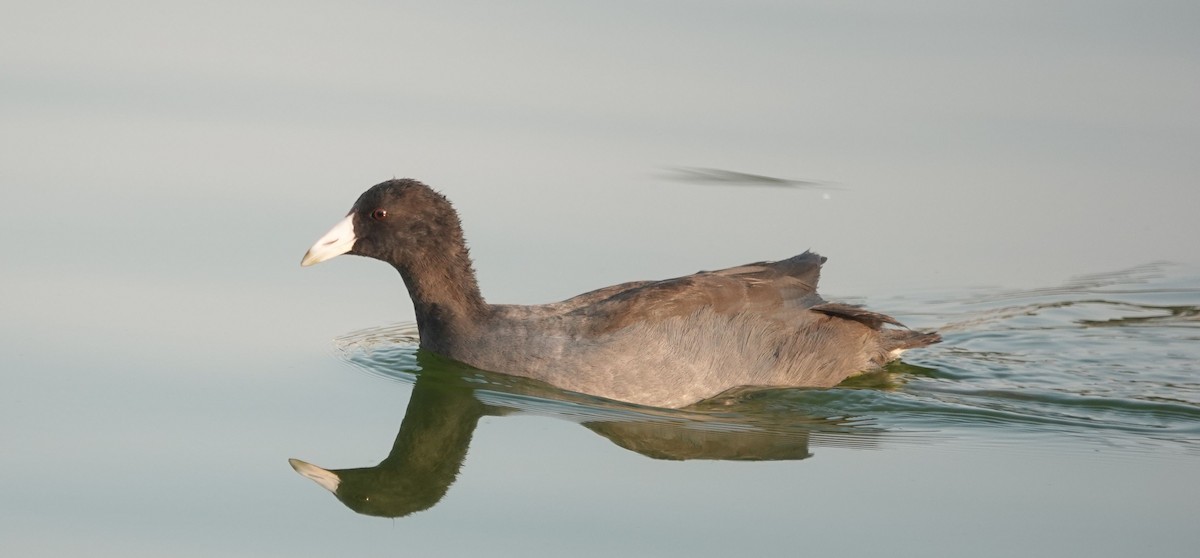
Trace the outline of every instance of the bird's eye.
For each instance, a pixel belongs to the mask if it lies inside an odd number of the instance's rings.
[[[377,221],[381,221],[385,219],[388,214],[386,210],[382,209],[375,209],[371,214],[371,218]]]

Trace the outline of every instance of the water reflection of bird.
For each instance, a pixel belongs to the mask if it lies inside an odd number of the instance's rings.
[[[433,381],[426,379],[416,382],[405,416],[390,453],[384,460],[374,467],[333,470],[327,470],[296,459],[288,460],[295,470],[330,491],[349,508],[361,514],[388,517],[400,517],[429,508],[440,500],[454,481],[465,457],[478,420],[485,415],[485,406],[472,396],[470,391],[454,386],[439,385]]]
[[[480,384],[473,371],[424,352],[418,354],[424,372],[418,374],[404,419],[388,456],[374,467],[327,470],[297,459],[289,460],[295,470],[333,493],[344,505],[361,514],[397,518],[427,509],[439,502],[459,474],[478,420],[485,415],[505,415],[514,411],[502,402],[482,403],[476,392]],[[776,428],[734,420],[725,408],[720,423],[708,424],[679,411],[663,411],[657,414],[639,414],[615,403],[610,408],[593,407],[589,418],[570,417],[621,447],[657,459],[677,460],[700,459],[757,461],[766,460],[799,460],[809,457],[809,425],[822,425],[849,436],[849,426],[790,413]],[[528,400],[531,393],[545,394],[550,392],[511,386],[505,390],[520,394]],[[873,436],[870,428],[854,435]]]
[[[415,180],[390,180],[369,189],[357,200],[349,214],[307,252],[301,265],[311,265],[347,252],[388,262],[400,272],[414,304],[422,348],[482,369],[536,379],[567,390],[656,407],[682,407],[741,386],[832,386],[857,373],[883,365],[904,350],[938,342],[939,335],[884,326],[901,324],[891,317],[850,305],[825,302],[815,291],[824,258],[810,251],[778,262],[763,262],[660,281],[640,281],[603,288],[557,303],[529,306],[487,304],[480,293],[457,214],[446,198]]]

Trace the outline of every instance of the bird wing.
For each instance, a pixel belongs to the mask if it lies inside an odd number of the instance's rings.
[[[686,316],[705,308],[718,314],[729,315],[748,313],[783,319],[789,314],[805,311],[825,302],[815,293],[821,266],[826,259],[810,251],[788,259],[774,262],[761,262],[714,271],[703,271],[692,275],[659,281],[630,283],[587,293],[559,304],[575,303],[565,314],[585,320],[590,330],[599,333],[614,331],[636,323],[652,323],[679,316]]]

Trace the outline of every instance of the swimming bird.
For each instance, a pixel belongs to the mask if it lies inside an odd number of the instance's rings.
[[[658,281],[638,281],[601,288],[558,302],[539,305],[489,305],[480,292],[457,212],[444,195],[413,179],[393,179],[373,186],[359,197],[348,214],[306,252],[300,264],[307,267],[345,253],[378,259],[393,266],[401,276],[414,306],[421,348],[480,369],[536,379],[561,389],[649,406],[671,408],[684,407],[738,387],[831,387],[851,376],[887,364],[905,350],[940,342],[938,333],[909,330],[893,318],[852,305],[824,301],[815,291],[824,257],[809,251],[781,261],[755,263]]]

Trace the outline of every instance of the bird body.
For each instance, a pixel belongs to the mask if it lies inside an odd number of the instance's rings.
[[[309,265],[346,253],[372,257],[390,263],[400,272],[414,304],[422,348],[481,369],[536,379],[566,390],[655,407],[683,407],[739,387],[830,387],[862,371],[881,366],[907,349],[939,342],[938,334],[884,327],[898,321],[856,306],[826,302],[815,292],[824,258],[810,251],[777,262],[762,262],[659,281],[639,281],[602,288],[559,302],[540,305],[492,305],[485,302],[479,290],[456,212],[445,198],[417,180],[391,180],[372,187],[360,197],[347,217],[309,250],[301,265]]]

